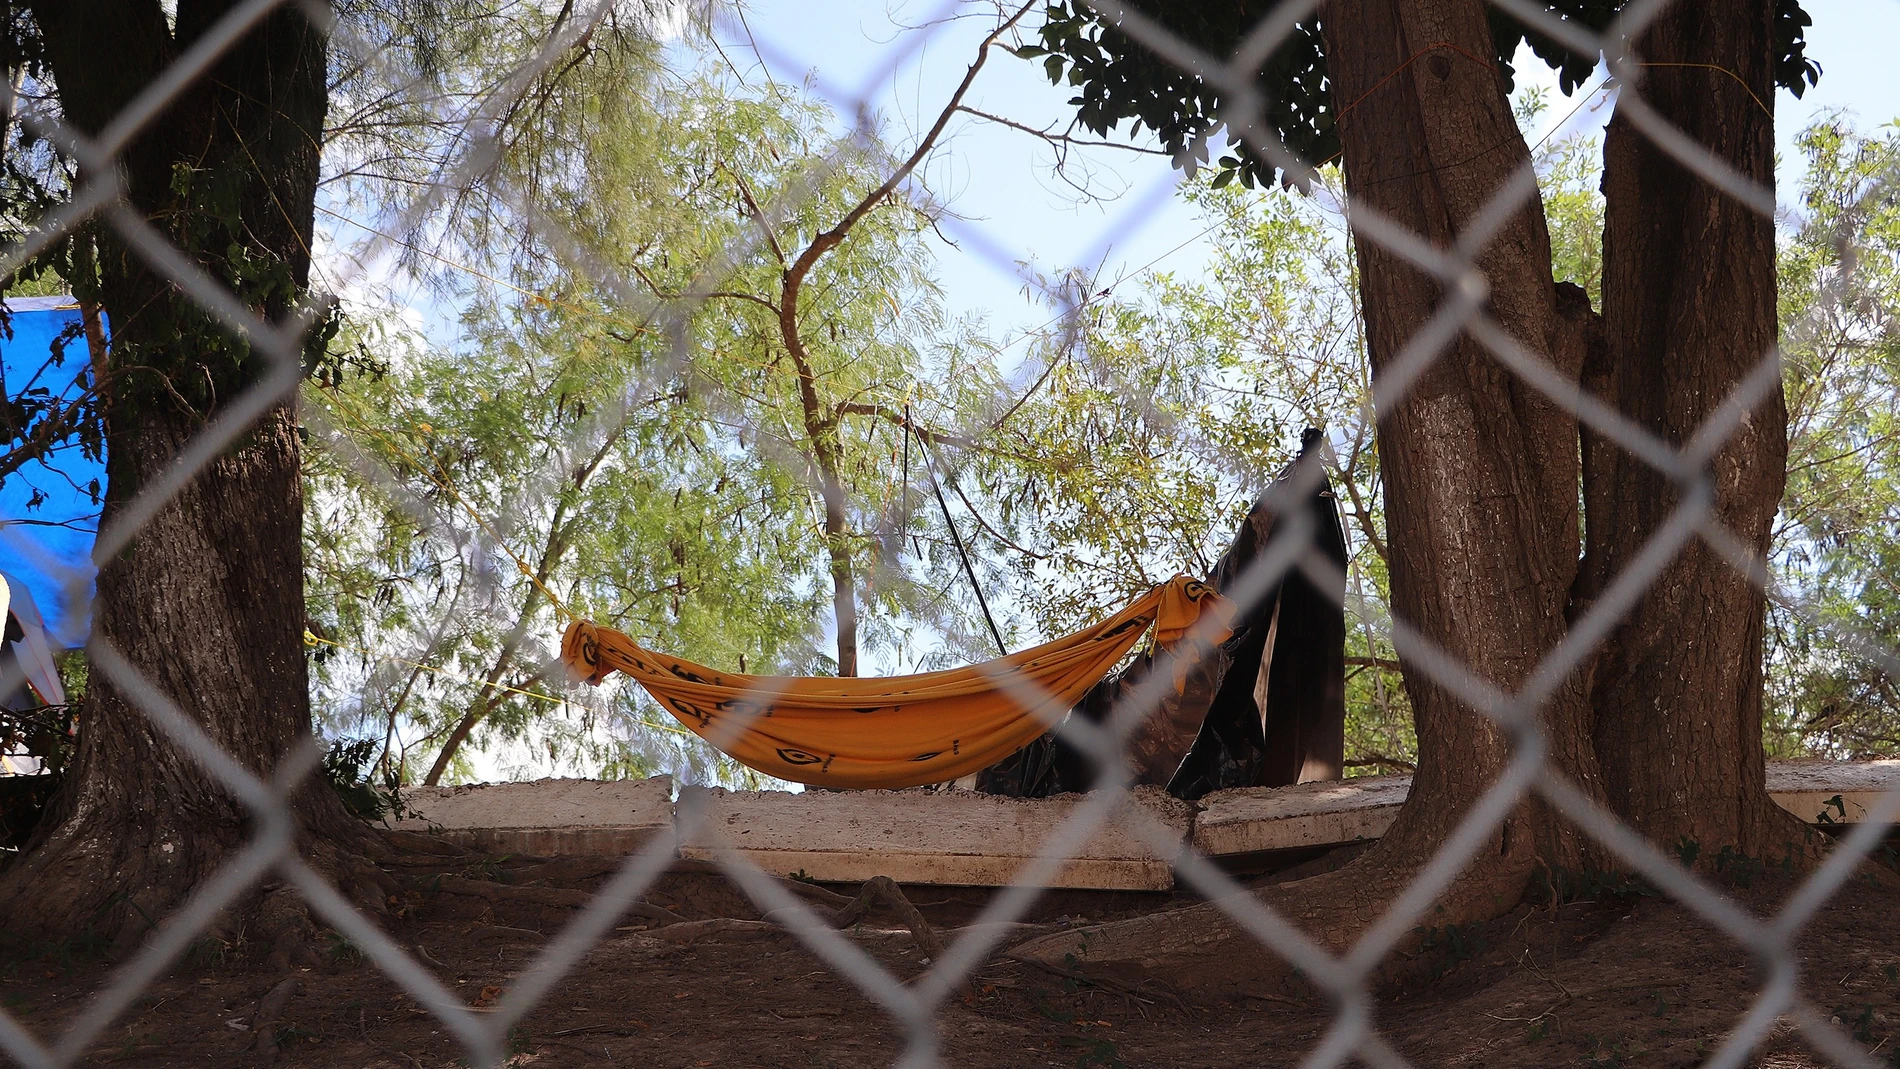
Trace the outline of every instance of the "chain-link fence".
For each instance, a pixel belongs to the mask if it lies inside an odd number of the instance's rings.
[[[1763,968],[1759,993],[1707,1064],[1739,1066],[1779,1019],[1792,1018],[1813,1048],[1841,1065],[1873,1064],[1863,1048],[1798,993],[1796,947],[1804,927],[1880,844],[1900,805],[1900,788],[1885,795],[1770,918],[1758,918],[1637,833],[1556,768],[1539,709],[1626,615],[1684,547],[1699,541],[1764,590],[1772,580],[1758,553],[1716,519],[1710,462],[1779,383],[1780,357],[1771,348],[1690,439],[1676,445],[1584,390],[1494,317],[1486,298],[1497,283],[1479,266],[1491,241],[1533,201],[1538,183],[1527,162],[1442,247],[1357,200],[1341,204],[1360,242],[1432,279],[1444,295],[1413,338],[1379,370],[1373,409],[1382,416],[1399,409],[1458,335],[1474,338],[1518,384],[1658,473],[1680,503],[1513,692],[1504,691],[1431,642],[1418,621],[1397,620],[1389,637],[1413,671],[1485,715],[1509,738],[1511,758],[1401,894],[1340,954],[1321,945],[1128,800],[1122,743],[1168,694],[1167,673],[1152,673],[1100,724],[1073,716],[1052,727],[1098,766],[1097,787],[918,979],[905,983],[733,848],[718,853],[718,870],[900,1025],[907,1066],[938,1061],[937,1013],[1001,947],[1005,921],[1020,919],[1062,866],[1104,822],[1119,821],[1176,864],[1177,879],[1335,1001],[1337,1016],[1306,1064],[1406,1064],[1375,1026],[1370,978],[1527,798],[1547,804],[1643,878],[1748,950]],[[0,1048],[25,1067],[73,1064],[219,914],[273,872],[296,888],[317,916],[357,947],[462,1044],[470,1065],[504,1062],[510,1036],[676,859],[676,839],[662,835],[630,857],[491,1008],[479,1013],[297,855],[289,794],[316,766],[316,752],[293,753],[266,781],[220,751],[173,694],[163,693],[104,637],[92,638],[89,667],[134,699],[145,716],[247,806],[256,822],[251,840],[123,965],[64,1035],[35,1035],[0,1009]],[[117,155],[268,17],[295,0],[247,0],[216,21],[97,136],[85,136],[29,105],[20,120],[77,163],[84,180],[3,261],[9,272],[81,224],[102,222],[227,329],[267,358],[269,373],[231,402],[98,533],[96,559],[108,561],[210,460],[232,446],[261,413],[295,395],[304,376],[305,335],[327,316],[329,297],[309,296],[283,321],[267,321],[173,245],[128,203]],[[699,267],[688,291],[669,297],[624,275],[519,188],[498,193],[570,268],[587,273],[669,339],[670,358],[632,382],[608,384],[547,469],[519,473],[526,486],[557,484],[645,391],[695,361],[691,318],[739,262],[769,252],[774,224],[799,206],[790,200],[750,207],[760,224]],[[1298,184],[1318,173],[1273,135],[1255,73],[1319,7],[1317,0],[1279,4],[1227,58],[1208,55],[1116,0],[1089,0],[1090,8],[1151,51],[1219,91],[1228,135]],[[1645,66],[1632,46],[1667,3],[1630,3],[1601,34],[1529,0],[1493,0],[1495,8],[1581,56],[1604,55],[1621,89],[1616,110],[1674,161],[1763,217],[1774,218],[1775,195],[1684,135],[1644,102]],[[458,120],[461,136],[451,161],[386,229],[405,234],[492,164],[505,109],[600,24],[611,3],[578,4],[552,39]],[[1336,587],[1300,508],[1287,506],[1277,537],[1226,593],[1245,610],[1299,568]],[[343,427],[308,406],[313,441],[434,526],[458,521],[419,500]],[[384,63],[379,42],[355,39],[320,3],[299,4],[306,18],[333,31],[331,46],[357,65]],[[950,218],[941,223],[1007,272],[1018,254],[1002,237]],[[378,235],[329,284],[351,285],[401,242]],[[700,840],[718,834],[689,794],[679,803],[678,834]],[[840,113],[860,116],[856,137],[874,144],[873,122],[860,94],[836,92]],[[1316,458],[1276,491],[1302,501],[1324,475]],[[1059,286],[1046,295],[1064,306],[1071,339],[1087,296]],[[1032,708],[1046,704],[1029,681],[1002,672],[996,682]],[[923,31],[903,37],[874,84],[931,38]],[[1893,653],[1868,640],[1860,652],[1900,675]],[[1206,650],[1216,638],[1211,622],[1187,638],[1188,648]],[[996,12],[999,26],[1017,27],[1026,9]],[[953,1],[928,26],[963,11]],[[890,173],[894,189],[911,173],[904,166]],[[84,598],[83,578],[67,594]],[[552,657],[553,636],[537,636]]]

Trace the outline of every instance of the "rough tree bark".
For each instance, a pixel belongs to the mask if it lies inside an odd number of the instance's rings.
[[[1763,593],[1698,540],[1693,542],[1657,577],[1604,649],[1594,675],[1595,742],[1614,811],[1653,841],[1735,847],[1754,856],[1781,857],[1807,832],[1765,794],[1762,720]],[[1680,448],[1770,352],[1778,334],[1773,221],[1681,166],[1619,112],[1609,125],[1605,146],[1604,320],[1606,361],[1598,388],[1615,407],[1657,436]],[[1637,43],[1644,69],[1640,92],[1652,108],[1722,162],[1767,189],[1774,188],[1773,137],[1772,2],[1757,0],[1734,6],[1679,2],[1666,7]],[[1676,488],[1654,468],[1591,435],[1585,441],[1591,470],[1586,558],[1579,591],[1587,598],[1617,575],[1679,503]],[[1709,465],[1717,518],[1747,547],[1764,553],[1784,483],[1787,449],[1785,404],[1778,377],[1768,395],[1745,416]]]
[[[1580,429],[1576,420],[1512,374],[1468,336],[1460,336],[1379,420],[1395,614],[1491,684],[1510,692],[1522,685],[1589,602],[1665,520],[1676,498],[1662,477]],[[1518,343],[1680,445],[1765,353],[1775,337],[1773,225],[1670,161],[1621,117],[1613,122],[1605,161],[1607,318],[1600,320],[1578,288],[1552,283],[1547,225],[1534,195],[1496,231],[1477,260],[1490,285],[1484,308]],[[1541,709],[1551,765],[1652,838],[1777,853],[1804,833],[1765,794],[1760,733],[1761,595],[1702,548],[1679,556],[1595,659],[1563,682]],[[1446,249],[1529,158],[1497,73],[1482,0],[1333,0],[1323,12],[1334,100],[1356,102],[1339,126],[1350,198]],[[1439,848],[1509,758],[1503,733],[1413,664],[1405,666],[1421,751],[1411,797],[1386,837],[1346,869],[1265,889],[1262,896],[1326,946],[1339,951],[1366,929]],[[1654,82],[1652,105],[1743,173],[1770,184],[1772,125],[1756,101],[1770,99],[1771,0],[1749,0],[1744,9],[1677,0],[1637,43],[1644,58],[1737,68],[1756,100],[1705,68]],[[1248,938],[1208,906],[1025,943],[1017,957],[1107,970],[1162,967],[1187,983],[1258,982],[1287,972],[1275,954],[1234,955],[1233,940]],[[1606,853],[1542,803],[1524,802],[1452,885],[1424,924],[1463,924],[1502,913],[1524,897],[1534,872],[1601,868]],[[1785,441],[1778,388],[1713,462],[1719,514],[1744,543],[1762,551],[1780,492]],[[1375,382],[1453,294],[1437,280],[1362,233],[1354,237]],[[1578,487],[1585,489],[1589,544],[1579,545]]]
[[[93,627],[240,764],[263,777],[312,732],[304,654],[299,431],[291,407],[279,403],[189,481],[99,573]],[[289,6],[265,18],[133,141],[120,156],[130,204],[260,314],[280,318],[304,289],[327,90],[325,34]],[[232,795],[139,711],[137,698],[93,672],[74,764],[28,852],[0,884],[12,934],[102,932],[128,943],[179,904],[247,837],[251,821]],[[190,300],[103,224],[96,224],[97,294],[114,326],[109,362],[120,372],[105,407],[108,453],[104,521],[108,526],[213,417],[261,376],[264,359],[210,324]],[[180,0],[172,30],[158,0],[47,0],[31,5],[65,117],[79,130],[95,134],[230,7],[220,0]],[[376,909],[385,886],[376,870],[355,860],[371,841],[319,778],[296,795],[301,852]],[[245,905],[264,934],[285,949],[307,935],[309,923],[291,893],[267,884]],[[220,212],[235,212],[235,223],[215,229]]]

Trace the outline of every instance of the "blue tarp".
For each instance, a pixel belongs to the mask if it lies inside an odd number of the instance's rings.
[[[54,640],[72,648],[83,645],[90,626],[90,608],[95,572],[91,556],[106,479],[102,459],[87,457],[75,435],[0,480],[0,570],[25,584],[41,610]],[[80,329],[81,315],[77,304],[67,297],[7,298],[12,337],[0,337],[6,399],[11,402],[30,389],[45,389],[52,398],[77,397],[89,384],[90,348]],[[66,585],[76,578],[84,583],[84,596],[69,600]]]

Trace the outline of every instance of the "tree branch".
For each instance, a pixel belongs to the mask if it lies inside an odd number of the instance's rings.
[[[1347,473],[1343,473],[1340,482],[1345,488],[1354,506],[1354,518],[1368,542],[1382,560],[1389,560],[1389,553],[1385,543],[1378,533],[1354,480]]]
[[[1006,537],[992,527],[965,494],[957,483],[952,482],[952,489],[984,530],[1001,544],[1025,556],[1038,560],[1051,560],[1051,555],[1033,551],[1021,546],[1014,541]]]
[[[78,415],[87,403],[100,395],[100,390],[96,386],[66,404],[58,406],[39,420],[28,433],[17,438],[21,444],[0,455],[0,480],[4,478],[30,462],[41,457],[78,428]]]
[[[1032,0],[995,28],[980,44],[975,58],[945,107],[908,158],[876,189],[845,214],[836,225],[818,235],[786,272],[781,303],[782,327],[789,340],[797,335],[797,294],[806,276],[819,258],[842,242],[859,220],[880,204],[905,181],[932,149],[986,62],[989,48],[1036,5]]]
[[[757,225],[772,249],[782,269],[786,264],[786,257],[774,233],[743,176],[732,170],[720,162],[717,166],[732,176],[750,216]]]
[[[799,324],[799,297],[804,282],[819,259],[842,243],[853,227],[904,183],[933,149],[987,59],[989,48],[1035,6],[1036,0],[1030,0],[992,30],[978,48],[976,57],[941,113],[904,162],[875,189],[844,214],[834,226],[818,234],[784,272],[777,312],[782,342],[795,368],[810,462],[825,506],[822,530],[830,559],[840,676],[854,676],[857,671],[857,607],[848,531],[847,498],[839,473],[839,445],[835,434],[836,416],[823,405],[817,393],[816,378]]]
[[[899,411],[884,405],[848,401],[838,403],[834,408],[835,416],[854,415],[863,415],[881,418],[901,428],[916,434],[930,445],[945,444],[964,449],[976,449],[975,443],[964,437],[935,430],[919,425]]]
[[[699,300],[717,298],[734,299],[758,304],[772,311],[776,317],[779,311],[778,305],[766,299],[753,294],[734,291],[711,291],[706,293],[690,295],[690,299]],[[689,299],[689,295],[662,291],[638,264],[633,264],[632,270],[657,298],[670,302]]]
[[[1029,134],[1050,143],[1089,147],[1104,147],[1145,154],[1167,157],[1172,155],[1166,151],[1130,144],[1101,140],[1080,138],[1046,129],[1038,129],[1016,121],[968,106],[958,105],[956,109],[984,120]]]

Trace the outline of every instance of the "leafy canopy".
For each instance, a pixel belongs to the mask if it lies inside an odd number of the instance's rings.
[[[1206,140],[1223,125],[1228,94],[1208,79],[1157,55],[1084,0],[1052,0],[1040,31],[1040,43],[1017,48],[1018,57],[1040,59],[1052,83],[1073,85],[1080,124],[1102,136],[1131,119],[1131,135],[1146,126],[1189,174],[1210,163]],[[1316,166],[1331,161],[1340,151],[1336,125],[1344,104],[1333,99],[1321,19],[1317,12],[1298,23],[1259,68],[1257,86],[1264,104],[1264,124],[1290,151]],[[1129,6],[1208,56],[1224,60],[1278,5],[1280,0],[1246,0],[1216,4],[1133,0]],[[1508,93],[1513,87],[1513,60],[1521,42],[1558,73],[1561,87],[1568,94],[1589,78],[1600,57],[1576,54],[1494,7],[1488,13],[1496,54],[1496,68]],[[1778,0],[1775,20],[1776,82],[1798,97],[1822,72],[1806,55],[1804,33],[1812,20],[1796,0]],[[1276,167],[1252,145],[1229,142],[1229,154],[1215,162],[1217,185],[1239,178],[1244,184],[1271,183],[1279,177]],[[1547,8],[1558,17],[1601,32],[1624,6],[1615,0],[1555,0]]]

